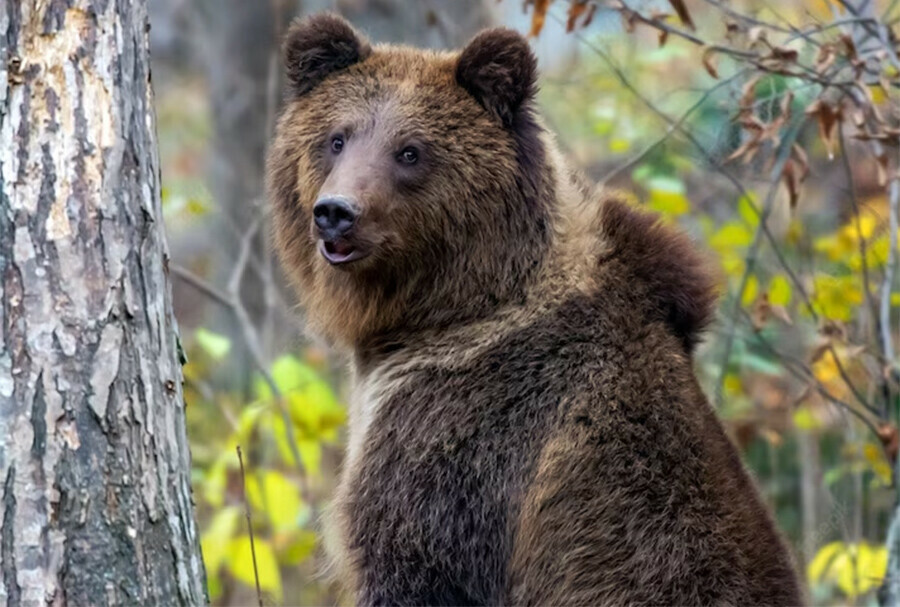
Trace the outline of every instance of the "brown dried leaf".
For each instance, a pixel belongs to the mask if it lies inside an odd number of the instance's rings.
[[[896,461],[898,453],[900,450],[900,434],[896,425],[889,422],[878,425],[877,431],[877,435],[883,446],[888,461],[892,463]]]
[[[772,48],[770,57],[775,60],[792,63],[798,59],[800,53],[795,49],[782,46],[777,46]]]
[[[793,322],[789,314],[784,306],[780,305],[771,305],[770,308],[771,315],[776,318],[777,318],[786,324],[792,327]]]
[[[587,14],[583,21],[582,26],[584,28],[588,27],[592,22],[597,9],[597,3],[591,3],[588,10]]]
[[[853,60],[857,59],[857,54],[855,44],[852,38],[849,34],[843,34],[839,37],[844,46],[848,59]]]
[[[753,305],[750,314],[752,324],[755,330],[758,331],[764,327],[768,321],[771,310],[771,305],[768,297],[768,293],[764,292],[758,296]]]
[[[669,1],[682,23],[691,30],[695,30],[696,29],[691,17],[683,0],[669,0]]]
[[[887,176],[889,161],[887,154],[882,151],[881,155],[876,156],[877,180],[879,187],[886,187],[888,180]]]
[[[715,79],[720,79],[717,70],[715,56],[716,50],[712,47],[708,46],[704,48],[701,59],[704,67],[710,76]]]
[[[793,92],[789,91],[782,99],[780,106],[780,116],[783,122],[787,122],[791,116],[791,108],[794,97]]]
[[[538,37],[543,28],[546,20],[546,15],[552,0],[530,0],[525,4],[533,3],[533,10],[531,28],[529,35],[533,37]]]
[[[566,32],[572,32],[576,27],[578,19],[587,12],[589,3],[588,0],[575,0],[570,3],[567,17]]]
[[[637,21],[637,16],[635,12],[623,10],[621,14],[623,22],[623,27],[627,33],[633,33],[635,30],[635,25]]]
[[[821,138],[825,144],[828,153],[829,159],[833,159],[834,152],[836,128],[843,118],[841,106],[833,107],[818,99],[808,106],[805,113],[809,116],[817,119]]]
[[[801,169],[800,174],[800,182],[803,183],[809,174],[809,165],[808,156],[803,147],[796,143],[792,147],[793,156],[799,168]]]
[[[750,48],[754,47],[758,43],[762,41],[767,41],[766,32],[761,26],[755,26],[748,29],[748,39],[750,43]]]
[[[755,88],[757,84],[762,77],[762,74],[757,74],[745,83],[742,88],[741,97],[739,103],[739,107],[744,108],[751,108],[755,101]]]
[[[864,344],[858,345],[846,348],[845,353],[845,359],[852,360],[858,357],[865,352],[867,348]]]
[[[823,73],[833,64],[837,57],[837,52],[832,44],[823,44],[820,48],[817,56],[815,68],[818,73]]]
[[[666,44],[668,37],[668,30],[659,30],[658,35],[658,42],[660,49]]]
[[[789,203],[792,210],[796,209],[800,193],[800,170],[796,165],[792,157],[785,162],[782,172],[782,176],[789,195]]]
[[[845,342],[847,337],[847,327],[843,322],[830,319],[825,321],[819,329],[819,333],[826,338],[836,340],[841,342]]]

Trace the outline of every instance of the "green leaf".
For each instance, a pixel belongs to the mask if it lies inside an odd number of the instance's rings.
[[[213,332],[201,327],[195,330],[194,336],[199,346],[214,360],[219,360],[225,357],[230,350],[231,344],[230,340],[224,336]]]
[[[782,368],[777,362],[770,359],[764,358],[754,353],[748,352],[737,358],[741,365],[752,370],[769,375],[777,376],[782,374]]]
[[[271,545],[268,541],[257,537],[254,542],[260,588],[269,593],[280,603],[282,599],[282,593],[281,578],[278,563]],[[250,539],[248,535],[242,535],[230,542],[227,564],[228,569],[235,578],[251,588],[255,588],[255,580]]]
[[[301,530],[297,533],[297,537],[289,544],[285,550],[282,558],[282,562],[287,565],[296,565],[307,559],[315,549],[317,541],[317,537],[314,532],[307,530]]]

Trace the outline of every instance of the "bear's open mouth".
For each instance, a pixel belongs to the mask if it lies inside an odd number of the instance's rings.
[[[368,253],[362,250],[344,239],[337,239],[332,241],[319,240],[319,251],[328,262],[333,265],[339,265],[351,262],[366,257]]]

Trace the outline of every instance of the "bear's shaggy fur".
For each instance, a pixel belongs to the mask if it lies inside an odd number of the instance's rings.
[[[338,538],[333,553],[359,604],[795,605],[803,600],[790,557],[739,458],[694,378],[691,353],[714,310],[713,282],[688,239],[615,197],[595,193],[567,165],[535,116],[536,63],[524,39],[507,29],[484,31],[460,53],[437,53],[391,45],[373,46],[335,15],[319,15],[294,23],[284,44],[290,91],[268,158],[268,188],[274,210],[277,247],[314,331],[351,355],[354,380],[348,452],[331,519]],[[340,195],[360,212],[347,242],[368,255],[346,264],[328,263],[312,212],[317,199]]]

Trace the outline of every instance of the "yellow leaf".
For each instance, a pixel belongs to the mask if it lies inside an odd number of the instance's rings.
[[[820,548],[808,566],[807,571],[807,575],[810,582],[817,582],[822,581],[836,555],[844,551],[844,542],[837,541],[828,544]]]
[[[807,573],[811,582],[829,581],[836,584],[845,596],[852,598],[870,591],[878,587],[885,576],[887,565],[887,549],[883,546],[873,546],[865,542],[858,544],[845,544],[841,542],[833,542],[821,548],[813,559],[808,568]]]
[[[759,221],[758,207],[755,196],[752,192],[748,192],[748,194],[741,196],[738,202],[738,212],[742,219],[750,226],[754,228],[758,225]]]
[[[725,393],[730,396],[735,396],[741,394],[743,390],[742,382],[739,376],[734,373],[727,374],[723,385]]]
[[[876,475],[884,484],[889,485],[892,478],[891,467],[885,458],[884,451],[878,446],[872,443],[868,443],[863,446],[863,455],[865,459],[870,465],[873,471]]]
[[[630,141],[626,139],[622,138],[614,138],[609,141],[608,147],[610,151],[614,153],[622,153],[626,152],[630,149],[631,145]]]
[[[812,366],[812,371],[815,377],[822,383],[826,385],[833,381],[837,380],[840,376],[840,371],[836,360],[832,351],[828,349]]]
[[[777,306],[786,306],[791,302],[792,292],[791,286],[786,277],[781,274],[777,274],[770,280],[768,293],[770,304]]]
[[[649,192],[648,208],[667,216],[676,216],[686,214],[690,209],[690,204],[685,195],[684,183],[676,177],[657,175],[647,180],[645,186]]]
[[[203,495],[207,502],[214,507],[219,507],[223,505],[227,478],[227,464],[225,459],[220,457],[210,468],[206,474],[203,482],[202,489]]]
[[[267,540],[256,537],[254,542],[260,589],[270,593],[279,603],[282,599],[282,590],[280,573],[278,563],[271,545]],[[230,542],[227,564],[228,570],[237,580],[252,588],[256,588],[250,538],[244,534]]]
[[[822,424],[820,420],[812,414],[808,407],[804,406],[798,408],[793,414],[793,421],[796,428],[808,431],[820,428]]]
[[[725,224],[713,235],[710,241],[710,245],[718,252],[722,252],[746,247],[753,241],[753,233],[741,222],[732,221]]]
[[[321,447],[317,440],[300,440],[298,443],[300,454],[306,472],[315,479],[321,476]]]
[[[822,274],[814,277],[814,290],[812,301],[822,315],[829,319],[838,320],[846,322],[852,319],[854,309],[863,302],[863,295],[855,276],[842,276],[838,277]]]
[[[300,530],[293,541],[286,547],[283,557],[283,562],[288,565],[295,565],[305,560],[311,555],[315,548],[317,541],[317,537],[314,532],[307,530]]]
[[[195,330],[194,337],[200,347],[214,360],[220,360],[228,354],[231,345],[230,340],[226,337],[208,330],[201,327]]]
[[[756,300],[759,284],[758,278],[754,275],[750,275],[744,287],[744,289],[741,295],[741,304],[746,307],[752,304]]]
[[[265,512],[270,523],[275,530],[282,530],[296,528],[297,524],[297,518],[302,510],[303,503],[299,495],[299,489],[279,472],[272,470],[268,470],[259,474],[251,474],[246,480],[248,499],[255,510]]]
[[[201,550],[207,574],[215,573],[227,556],[230,541],[236,529],[240,516],[240,508],[229,506],[218,511],[213,518],[208,527],[201,535]]]

